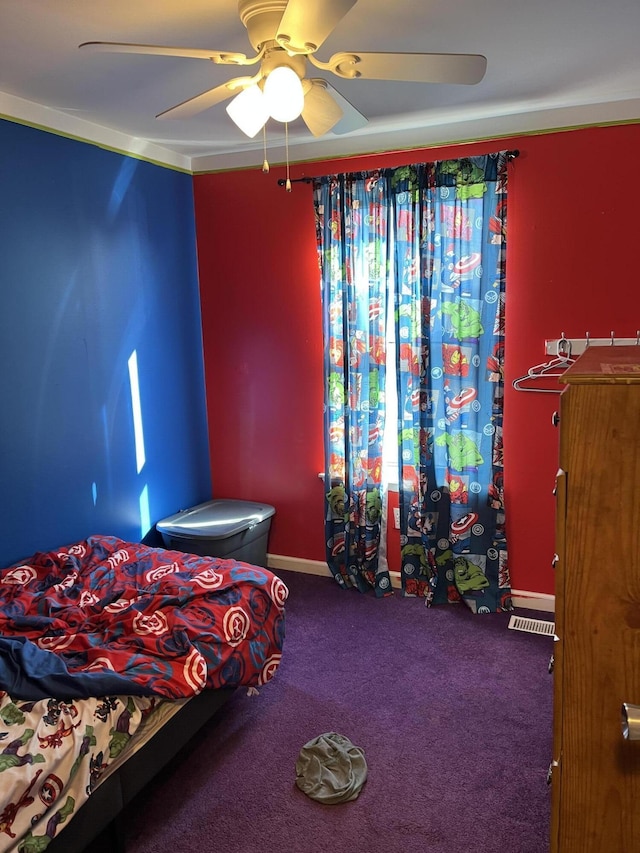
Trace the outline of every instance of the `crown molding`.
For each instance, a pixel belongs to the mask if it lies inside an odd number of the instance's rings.
[[[121,132],[93,123],[81,118],[5,93],[0,92],[0,118],[86,143],[152,163],[185,172],[191,173],[191,157],[180,154],[146,140],[129,136]]]

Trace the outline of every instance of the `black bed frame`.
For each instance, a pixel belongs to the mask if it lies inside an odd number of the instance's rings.
[[[205,690],[191,700],[177,713],[140,749],[104,781],[47,847],[47,853],[93,853],[97,850],[96,841],[99,837],[108,838],[103,849],[117,853],[124,853],[124,832],[120,817],[122,811],[154,776],[178,753],[197,732],[232,696],[236,687],[213,690]]]

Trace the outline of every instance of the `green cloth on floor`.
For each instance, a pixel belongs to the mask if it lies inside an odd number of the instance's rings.
[[[336,804],[356,799],[367,777],[367,766],[363,750],[352,743],[346,736],[330,731],[321,735],[305,744],[300,753],[296,762],[296,785],[309,797],[325,804]]]

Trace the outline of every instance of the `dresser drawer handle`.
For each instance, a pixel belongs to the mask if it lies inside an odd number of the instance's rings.
[[[640,706],[623,703],[622,708],[622,732],[624,740],[640,740]]]
[[[560,421],[560,415],[558,411],[555,411],[552,416],[552,424],[555,428],[559,425]]]
[[[554,570],[555,569],[557,564],[559,561],[559,556],[556,552],[553,557],[551,562],[551,566]]]

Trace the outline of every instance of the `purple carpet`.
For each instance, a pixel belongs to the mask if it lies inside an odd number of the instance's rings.
[[[426,609],[421,601],[395,595],[382,600],[341,589],[331,579],[278,571],[290,590],[283,661],[274,679],[252,698],[241,688],[176,761],[134,801],[125,813],[126,853],[184,853],[201,850],[221,853],[480,853],[544,853],[548,850],[550,794],[545,775],[551,759],[552,681],[547,668],[552,649],[552,638],[507,629],[509,614],[472,615],[463,605]],[[338,805],[320,805],[295,787],[295,761],[303,744],[329,730],[343,734],[365,751],[369,777],[358,799]]]

